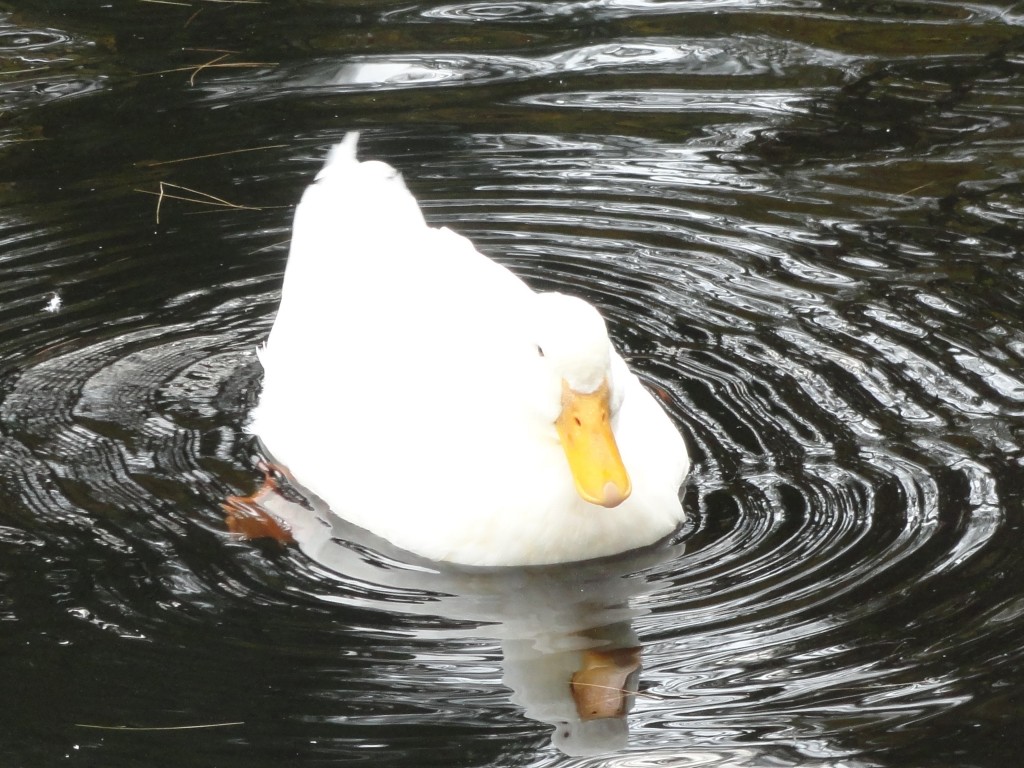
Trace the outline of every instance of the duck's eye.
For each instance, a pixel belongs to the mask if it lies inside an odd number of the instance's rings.
[[[539,345],[536,345],[536,349],[538,354],[540,357],[544,357],[545,355],[543,348]]]

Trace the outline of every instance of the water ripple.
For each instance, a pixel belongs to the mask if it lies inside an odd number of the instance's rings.
[[[336,115],[373,98],[386,108],[432,121],[385,128],[363,115],[365,151],[399,164],[433,223],[453,226],[538,288],[576,292],[601,306],[619,348],[684,430],[696,463],[684,497],[687,524],[664,546],[599,563],[510,574],[442,569],[396,551],[311,504],[276,498],[299,546],[241,543],[226,531],[222,503],[259,485],[259,450],[244,428],[260,384],[254,349],[269,329],[282,268],[281,250],[260,250],[284,238],[285,213],[249,210],[243,219],[188,216],[168,205],[152,238],[150,211],[101,198],[2,214],[0,430],[1,549],[12,565],[0,611],[28,639],[79,648],[113,637],[132,664],[110,663],[120,696],[103,704],[105,717],[127,722],[141,708],[132,670],[152,666],[170,681],[162,712],[208,712],[193,693],[230,677],[228,712],[257,699],[274,712],[274,729],[259,718],[240,741],[270,747],[279,728],[324,759],[405,743],[417,759],[439,743],[536,749],[550,739],[567,754],[616,749],[615,765],[866,765],[850,742],[915,731],[923,719],[964,706],[997,653],[972,650],[1011,629],[1021,601],[998,587],[996,572],[1015,573],[1012,553],[998,545],[1017,524],[1024,353],[1014,215],[1021,208],[1013,145],[1000,145],[1017,108],[993,58],[977,69],[985,106],[962,99],[955,70],[930,56],[864,72],[868,33],[900,14],[925,27],[996,18],[988,6],[910,3],[862,8],[856,33],[821,44],[758,34],[644,35],[644,16],[750,13],[749,3],[464,3],[383,12],[399,28],[412,17],[506,25],[559,19],[624,20],[614,41],[548,40],[524,52],[408,52],[400,38],[388,51],[342,55],[332,51],[257,72],[206,73],[194,92],[204,118],[229,113],[210,100],[288,98],[324,113],[327,126],[270,155],[249,176],[223,165],[223,187],[299,190],[340,130]],[[567,680],[588,650],[642,650],[623,716],[593,728],[566,699]],[[460,86],[498,86],[492,106],[517,118],[500,129],[437,130],[460,119]],[[758,3],[757,21],[783,17],[814,25],[846,18],[815,3]],[[27,48],[68,45],[68,39],[31,36],[0,38]],[[135,170],[148,181],[170,179],[179,165]],[[105,221],[128,221],[128,237],[96,226],[100,204]],[[1000,643],[1004,668],[1021,663],[1019,644]],[[892,158],[896,146],[924,146],[928,159]],[[986,165],[969,157],[987,142],[1003,162]],[[879,105],[896,103],[906,120],[885,122]],[[849,126],[861,107],[882,122]],[[135,258],[141,241],[151,250],[143,267]],[[288,713],[269,700],[288,691]],[[552,115],[577,127],[553,132]],[[940,116],[919,126],[922,109]],[[928,46],[952,45],[935,33]]]
[[[555,49],[548,53],[531,56],[469,52],[402,53],[387,55],[360,55],[304,63],[301,67],[279,67],[273,72],[258,72],[256,77],[235,74],[210,80],[206,86],[220,98],[237,93],[252,97],[262,91],[275,95],[318,89],[339,93],[464,85],[481,83],[544,82],[552,78],[583,77],[596,73],[625,78],[639,73],[653,79],[695,78],[706,82],[721,78],[775,76],[781,78],[789,68],[799,69],[805,78],[810,71],[820,71],[825,78],[829,69],[854,67],[857,61],[840,53],[810,46],[779,42],[767,37],[741,36],[702,39],[662,37],[622,38],[613,42]],[[670,109],[675,105],[691,103],[696,109],[701,98],[728,111],[805,111],[810,92],[793,91],[776,93],[729,90],[736,105],[728,109],[729,95],[661,89],[643,90],[633,98],[644,98],[648,109]],[[600,100],[628,102],[632,90],[606,90],[558,95],[536,94],[524,103],[593,101],[597,107],[605,106]]]
[[[874,20],[944,24],[955,21],[980,20],[1000,17],[999,9],[983,5],[965,7],[961,4],[944,2],[933,3],[913,2],[901,3],[898,8],[885,4],[864,2],[857,7],[844,8],[843,12],[827,10],[813,0],[777,0],[752,4],[746,0],[710,0],[703,2],[652,0],[585,0],[581,2],[532,3],[528,2],[502,3],[467,2],[436,6],[411,12],[427,18],[517,23],[524,22],[557,21],[565,17],[600,18],[605,19],[650,15],[721,13],[749,13],[754,4],[760,13],[788,13],[859,21]]]
[[[0,103],[7,110],[36,106],[58,99],[98,92],[104,87],[105,76],[86,74],[85,53],[93,43],[85,39],[80,39],[62,30],[30,28],[19,25],[10,14],[0,14]],[[7,130],[0,132],[0,141],[16,138],[23,140],[27,137],[19,132],[6,136]],[[39,139],[30,133],[28,138]]]

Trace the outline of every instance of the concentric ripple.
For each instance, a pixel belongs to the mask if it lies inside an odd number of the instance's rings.
[[[1021,525],[1024,454],[1024,322],[1021,15],[1013,4],[740,2],[468,2],[429,3],[107,4],[88,35],[72,30],[87,11],[63,2],[0,18],[7,125],[0,237],[0,597],[9,703],[3,746],[25,765],[82,760],[113,766],[141,765],[170,752],[181,765],[548,766],[1002,766],[1015,752],[1024,666]],[[364,154],[396,164],[434,223],[455,228],[539,289],[577,293],[601,307],[617,345],[685,433],[695,464],[684,489],[685,525],[660,547],[598,562],[509,572],[436,567],[349,526],[284,482],[265,486],[260,448],[245,427],[262,378],[255,351],[271,327],[288,241],[289,211],[333,142],[358,127]],[[241,541],[227,530],[228,498],[251,494],[288,525],[292,543]]]
[[[102,87],[102,77],[87,70],[84,53],[92,43],[85,39],[78,39],[62,30],[30,28],[19,25],[6,11],[0,14],[0,102],[5,110],[21,110],[27,107],[36,107],[54,100],[96,92]],[[12,138],[27,139],[22,133],[6,130],[0,133],[0,141],[8,141]]]
[[[258,607],[275,646],[273,665],[304,659],[311,675],[339,653],[375,660],[366,670],[332,662],[322,694],[349,699],[340,732],[331,717],[306,714],[297,732],[336,744],[352,729],[405,722],[409,739],[438,718],[484,739],[476,720],[482,708],[504,713],[489,731],[511,739],[523,727],[493,686],[503,679],[524,712],[566,752],[580,755],[614,746],[637,755],[671,754],[676,742],[721,750],[740,765],[755,733],[758,753],[851,758],[850,735],[904,727],[968,701],[974,668],[943,663],[1016,604],[984,599],[967,606],[955,586],[981,569],[1005,525],[1007,465],[996,457],[1015,439],[1006,419],[1019,415],[1024,386],[1007,361],[1021,346],[993,353],[991,329],[968,330],[958,309],[923,283],[893,287],[889,270],[829,256],[856,223],[776,226],[796,200],[816,206],[817,190],[795,187],[781,207],[766,176],[725,166],[705,152],[639,141],[483,135],[443,157],[427,158],[409,176],[434,221],[454,226],[541,289],[576,292],[602,306],[620,348],[686,432],[696,463],[685,493],[689,519],[673,546],[583,569],[550,567],[522,576],[437,570],[300,504],[284,513],[300,547],[264,551],[232,540],[223,525],[221,502],[258,484],[258,450],[243,430],[261,375],[253,351],[271,322],[281,260],[266,260],[267,271],[215,289],[188,288],[164,301],[156,322],[130,321],[114,332],[74,320],[57,343],[7,341],[23,360],[3,380],[4,488],[16,511],[8,514],[1,541],[14,558],[44,557],[51,565],[47,599],[65,617],[51,631],[74,639],[86,628],[157,645],[213,622],[230,628],[213,643],[220,652],[256,659],[246,612]],[[553,660],[578,651],[579,637],[643,646],[643,672],[629,719],[631,735],[578,723],[548,701]],[[72,299],[55,309],[36,292],[39,317],[80,314]],[[4,606],[9,620],[23,623],[31,609],[22,597]],[[24,298],[39,288],[32,272],[6,290]],[[765,215],[760,222],[731,207],[736,196]],[[37,241],[22,238],[20,264],[37,257]],[[370,136],[366,152],[387,155],[388,140]],[[423,660],[412,667],[388,661],[396,653]]]

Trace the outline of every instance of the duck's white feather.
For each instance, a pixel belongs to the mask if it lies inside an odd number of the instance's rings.
[[[587,559],[643,546],[670,534],[683,518],[677,491],[689,466],[685,448],[677,429],[612,348],[599,315],[585,302],[556,294],[537,294],[508,270],[477,252],[468,240],[447,229],[430,228],[398,173],[385,163],[357,161],[355,133],[337,146],[298,206],[279,312],[261,359],[266,374],[252,426],[274,458],[338,514],[404,548],[430,558],[479,565],[537,564]],[[632,495],[616,508],[603,508],[579,497],[554,425],[560,411],[562,379],[583,391],[591,391],[602,376],[611,382],[614,434],[632,482]]]

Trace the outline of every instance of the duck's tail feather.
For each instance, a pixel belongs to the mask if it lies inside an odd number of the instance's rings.
[[[377,160],[361,161],[357,158],[358,132],[349,132],[329,152],[324,165],[317,175],[313,184],[308,187],[301,202],[297,216],[293,238],[300,233],[300,228],[310,227],[322,231],[332,229],[353,236],[358,232],[374,231],[377,238],[386,239],[390,230],[412,227],[417,228],[425,227],[425,223],[415,200],[407,188],[400,173],[388,164]]]
[[[332,147],[328,154],[324,165],[315,177],[315,181],[329,180],[341,175],[352,171],[353,166],[358,165],[357,156],[357,147],[359,136],[358,130],[346,133],[342,141]]]

